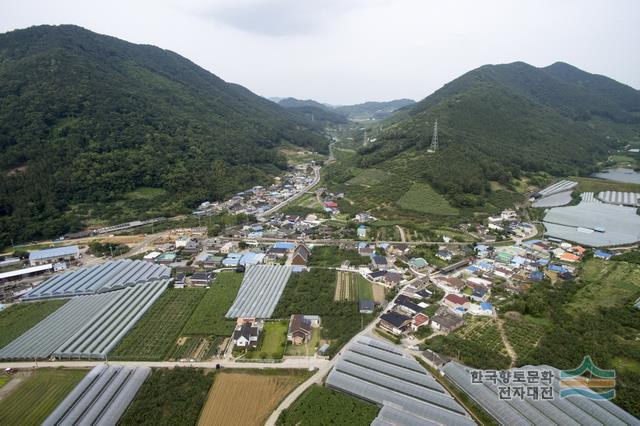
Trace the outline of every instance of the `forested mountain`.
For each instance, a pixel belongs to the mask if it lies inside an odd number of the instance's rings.
[[[335,111],[344,115],[352,119],[383,119],[389,116],[394,112],[400,109],[415,103],[415,101],[408,99],[397,99],[397,100],[377,102],[373,101],[353,105],[337,106],[335,107]]]
[[[564,63],[556,63],[544,68],[537,68],[521,62],[503,65],[487,65],[474,70],[454,80],[412,107],[405,108],[387,120],[374,143],[360,149],[359,166],[392,169],[429,183],[439,192],[447,195],[455,205],[471,207],[482,204],[491,191],[490,180],[508,187],[513,180],[529,173],[543,171],[556,175],[581,174],[589,173],[597,161],[603,159],[610,150],[640,136],[640,92],[606,77],[590,74]],[[439,126],[439,147],[436,153],[428,153],[434,122],[437,118]]]
[[[349,121],[345,115],[335,112],[332,107],[320,103],[313,100],[301,100],[289,97],[278,100],[278,104],[290,111],[302,115],[315,122],[324,123],[325,125],[338,124],[347,124]]]
[[[219,199],[233,192],[259,182],[263,182],[287,165],[276,149],[283,141],[326,152],[328,143],[304,116],[294,114],[236,84],[230,84],[175,53],[152,46],[132,44],[112,37],[96,34],[79,27],[66,25],[33,27],[0,35],[0,212],[0,247],[10,241],[55,236],[79,228],[82,217],[106,217],[117,220],[182,211],[205,199]],[[153,188],[162,194],[161,203],[143,203],[138,197],[124,204],[114,203],[139,188]]]

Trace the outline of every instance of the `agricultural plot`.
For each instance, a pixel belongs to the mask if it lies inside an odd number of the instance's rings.
[[[466,340],[472,340],[485,346],[488,351],[502,353],[500,354],[506,355],[507,353],[495,321],[492,319],[472,317],[467,322],[465,325],[453,334]]]
[[[219,373],[216,378],[198,422],[199,426],[215,425],[236,426],[262,426],[270,414],[289,393],[305,380],[307,376],[304,371],[294,371],[271,370],[260,374],[250,373]]]
[[[334,299],[336,301],[352,301],[357,300],[358,294],[358,283],[356,278],[357,274],[351,272],[337,271],[336,278],[336,285]]]
[[[198,288],[196,289],[170,289],[166,291],[141,319],[109,356],[112,360],[120,360],[131,359],[148,361],[161,360],[165,359],[174,346],[180,332],[198,304],[203,298],[208,290]]]
[[[374,300],[373,290],[372,288],[372,284],[360,275],[356,273],[356,278],[358,290],[358,300]]]
[[[436,192],[428,185],[421,183],[414,183],[409,189],[397,202],[398,206],[403,209],[428,214],[447,216],[458,215],[459,211],[451,206],[444,197]]]
[[[219,336],[214,338],[197,336],[187,336],[185,337],[180,337],[176,342],[169,353],[168,358],[171,360],[178,360],[187,359],[197,361],[208,360],[220,353],[224,349],[220,348],[225,338]]]
[[[83,378],[87,374],[87,370],[52,369],[46,368],[37,370],[3,399],[0,402],[0,425],[19,425],[23,426],[40,425],[67,395]]]
[[[283,411],[277,421],[277,426],[322,426],[330,424],[341,425],[366,426],[370,425],[379,411],[378,407],[355,397],[318,385],[314,385],[308,389],[287,409]]]
[[[379,284],[371,284],[373,298],[374,302],[379,303],[384,303],[386,300],[386,288],[383,286]]]
[[[235,320],[225,318],[225,315],[235,299],[243,279],[244,274],[237,273],[232,271],[224,271],[217,275],[217,276],[210,289],[207,290],[200,302],[187,322],[182,333],[185,336],[227,336],[231,334],[235,325]]]
[[[66,303],[68,300],[52,300],[48,301],[15,304],[0,312],[0,348],[2,348],[34,326]]]
[[[163,368],[154,370],[151,375],[140,388],[136,397],[118,424],[125,426],[133,425],[156,426],[191,426],[195,425],[214,378],[214,373],[205,373],[202,369],[177,367],[172,369]]]
[[[508,340],[516,353],[519,360],[521,360],[525,358],[532,352],[544,333],[544,331],[541,326],[532,323],[524,319],[506,319],[503,325]]]

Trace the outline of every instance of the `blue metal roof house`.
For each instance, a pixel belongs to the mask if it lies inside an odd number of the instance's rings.
[[[612,254],[601,250],[595,250],[594,253],[594,257],[606,260],[609,260],[612,256]]]

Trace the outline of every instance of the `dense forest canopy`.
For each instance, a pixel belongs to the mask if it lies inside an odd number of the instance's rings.
[[[175,53],[151,46],[133,44],[111,37],[99,35],[77,26],[35,26],[0,35],[0,233],[0,248],[8,242],[56,236],[81,227],[86,204],[93,207],[92,217],[127,220],[153,214],[170,214],[190,208],[197,202],[221,198],[256,183],[263,183],[287,165],[275,148],[286,142],[321,152],[327,152],[327,142],[318,124],[292,113],[238,85],[226,82]],[[163,208],[132,202],[118,212],[110,211],[113,202],[139,188],[162,188]]]
[[[640,92],[606,77],[590,74],[564,63],[558,63],[539,69],[521,62],[503,65],[487,65],[465,74],[416,104],[401,110],[385,122],[381,131],[375,135],[378,141],[360,149],[358,166],[391,169],[417,176],[461,206],[482,202],[491,190],[489,181],[507,184],[525,173],[542,171],[555,175],[586,174],[613,149],[640,137]],[[436,153],[428,153],[435,119],[439,122],[439,147]]]

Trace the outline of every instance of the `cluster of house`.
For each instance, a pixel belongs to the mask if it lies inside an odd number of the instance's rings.
[[[333,193],[329,192],[324,188],[319,188],[316,193],[319,199],[322,204],[323,210],[330,215],[334,216],[340,213],[339,207],[337,201],[344,198],[344,193]]]
[[[301,192],[314,181],[314,174],[312,170],[312,163],[295,166],[295,170],[282,176],[274,177],[274,183],[268,187],[260,186],[255,186],[250,189],[236,194],[228,200],[221,202],[204,202],[192,213],[199,216],[210,215],[226,211],[232,214],[241,214],[258,215],[267,212],[275,206]]]
[[[399,285],[403,282],[406,268],[398,267],[396,260],[401,256],[407,255],[410,249],[407,244],[371,243],[360,242],[355,246],[360,256],[369,257],[370,261],[367,265],[361,266],[357,269],[361,274],[371,281],[379,283],[387,287],[392,288]]]
[[[318,329],[321,324],[321,318],[316,315],[311,315],[295,314],[290,317],[287,335],[287,340],[289,344],[296,346],[306,344],[311,340],[314,329]],[[256,348],[259,342],[259,338],[262,332],[264,325],[264,320],[252,318],[238,318],[232,337],[234,346],[240,348]]]

